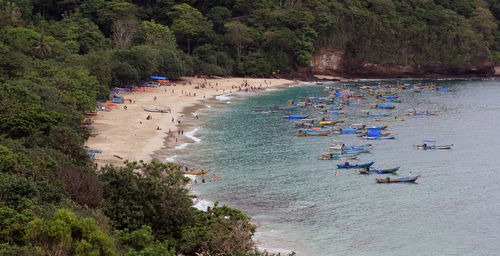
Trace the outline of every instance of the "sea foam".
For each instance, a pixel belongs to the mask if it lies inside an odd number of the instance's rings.
[[[169,162],[173,162],[177,156],[178,155],[173,155],[175,156],[167,157],[165,160]]]
[[[220,101],[229,100],[232,98],[228,95],[230,94],[222,94],[224,95],[219,95],[215,97],[217,100],[222,100]]]
[[[199,127],[189,132],[187,132],[186,131],[185,136],[191,139],[197,143],[201,142],[201,139],[198,138],[193,135],[199,130]]]

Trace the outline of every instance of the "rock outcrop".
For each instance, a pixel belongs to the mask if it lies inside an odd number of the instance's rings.
[[[454,65],[445,66],[427,65],[405,65],[394,63],[387,63],[383,64],[377,63],[370,63],[346,60],[343,50],[325,47],[312,56],[310,68],[307,72],[311,75],[344,76],[369,77],[426,77],[449,76],[487,76],[500,75],[500,67],[495,68],[493,63],[489,60],[485,58],[474,58],[469,65],[458,66]]]

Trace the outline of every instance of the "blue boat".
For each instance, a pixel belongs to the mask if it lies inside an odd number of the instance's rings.
[[[392,105],[376,105],[376,108],[383,109],[393,109],[396,107]]]
[[[344,164],[340,165],[341,164],[337,165],[337,168],[360,168],[369,167],[373,165],[375,163],[373,162],[369,162],[371,163],[360,164],[356,164],[352,165],[348,164],[349,165]]]
[[[362,137],[368,140],[372,140],[387,139],[395,139],[395,136],[364,136],[366,137]]]
[[[332,132],[339,134],[354,134],[362,131],[362,129],[338,129],[340,130],[335,130]]]
[[[285,119],[304,119],[308,117],[308,115],[287,115],[282,117]]]
[[[396,168],[384,169],[375,169],[371,170],[361,169],[357,171],[361,174],[386,174],[393,173],[399,170],[400,167],[394,167]]]

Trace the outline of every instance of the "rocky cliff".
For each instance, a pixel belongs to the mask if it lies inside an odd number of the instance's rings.
[[[425,77],[448,76],[491,76],[495,75],[495,68],[493,63],[489,60],[485,58],[477,58],[472,60],[470,65],[458,66],[448,65],[450,66],[420,65],[404,65],[392,63],[387,63],[383,64],[377,63],[369,63],[350,60],[346,60],[345,55],[343,50],[326,47],[313,54],[308,72],[313,75],[344,76],[369,77]]]

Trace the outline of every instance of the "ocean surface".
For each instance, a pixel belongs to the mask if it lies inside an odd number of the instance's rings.
[[[387,131],[396,134],[396,140],[368,141],[376,146],[370,153],[350,162],[365,163],[375,160],[374,168],[389,168],[400,166],[399,176],[422,175],[416,184],[377,184],[373,179],[382,175],[361,175],[352,170],[341,169],[336,176],[336,165],[344,161],[317,161],[318,154],[327,150],[330,142],[334,137],[348,145],[359,145],[363,141],[354,135],[334,135],[326,137],[298,137],[292,120],[282,119],[283,112],[256,115],[251,109],[275,105],[285,107],[288,99],[298,101],[310,96],[326,96],[325,86],[345,88],[355,91],[364,85],[428,82],[424,81],[394,80],[314,84],[269,91],[252,96],[234,95],[219,97],[218,102],[198,112],[204,123],[189,135],[195,137],[198,143],[187,145],[188,153],[177,156],[176,161],[189,163],[195,167],[212,170],[205,183],[198,182],[193,189],[203,203],[216,201],[241,210],[251,217],[259,227],[255,237],[262,249],[280,249],[294,251],[300,255],[500,255],[500,83],[496,81],[435,81],[436,87],[450,89],[452,92],[402,92],[396,109],[385,111],[392,117],[403,117],[408,109],[440,111],[436,116],[408,116],[404,122],[387,122]],[[378,125],[373,119],[355,116],[364,106],[354,104],[346,109],[346,124],[359,123]],[[452,150],[418,150],[413,145],[421,144],[424,139],[437,140],[437,145],[454,144]],[[298,109],[293,113],[320,116],[314,109]],[[220,178],[209,182],[208,178],[214,173]],[[371,96],[366,102],[376,102]]]

